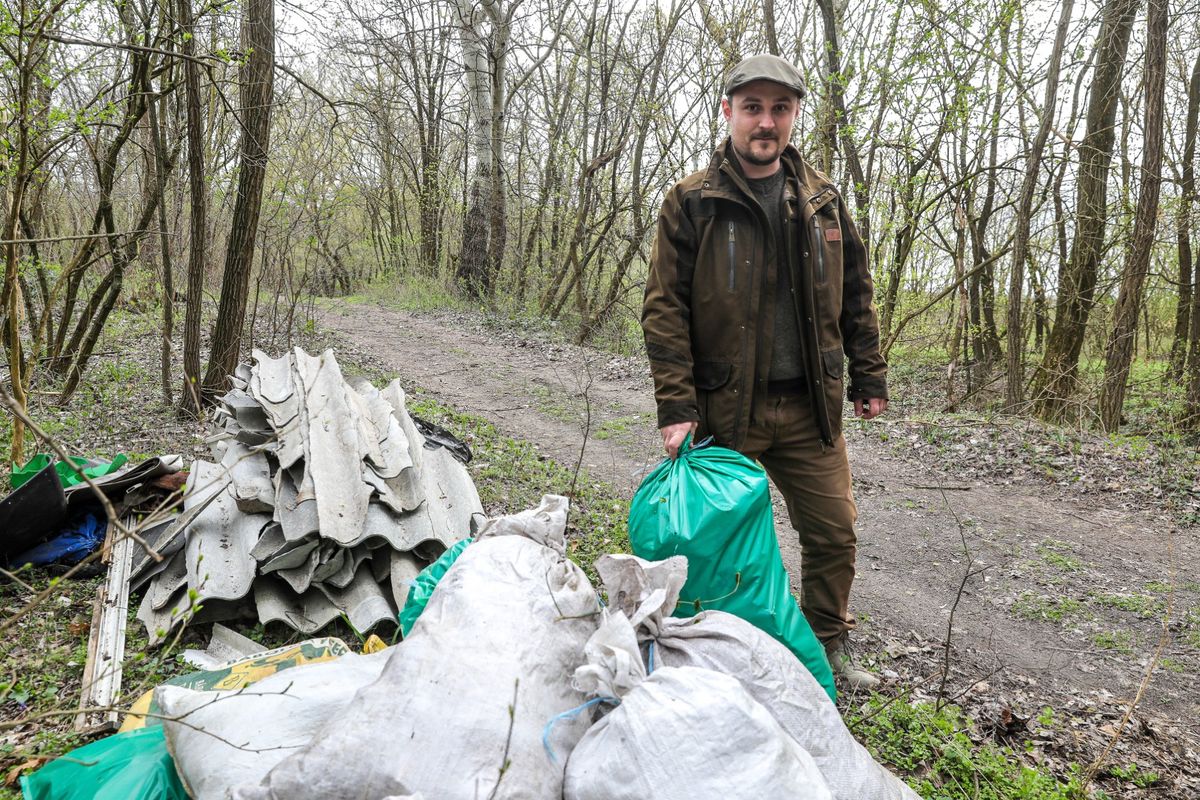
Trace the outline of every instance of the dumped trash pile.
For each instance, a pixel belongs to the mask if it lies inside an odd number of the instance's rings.
[[[253,365],[240,365],[215,414],[218,431],[208,439],[214,461],[195,460],[185,488],[183,515],[149,532],[146,540],[166,558],[157,564],[145,557],[133,569],[133,586],[149,583],[138,612],[154,644],[187,619],[209,622],[250,616],[264,623],[277,620],[309,635],[344,614],[357,631],[367,631],[381,621],[394,620],[416,575],[472,529],[472,516],[483,513],[477,492],[465,468],[437,436],[426,437],[407,411],[405,393],[396,380],[381,390],[364,379],[345,380],[331,350],[314,357],[297,348],[276,359],[254,350]]]
[[[629,556],[604,556],[596,563],[609,601],[604,606],[582,569],[565,556],[566,498],[548,495],[536,509],[487,521],[444,574],[403,642],[373,654],[352,654],[274,672],[246,690],[162,686],[153,693],[162,735],[129,731],[120,758],[132,765],[120,775],[126,787],[145,770],[145,785],[162,785],[163,764],[172,762],[182,788],[167,797],[249,800],[366,798],[606,800],[703,800],[736,797],[801,797],[816,800],[915,800],[916,795],[877,762],[852,737],[824,689],[786,645],[737,616],[709,609],[687,618],[672,617],[687,577],[687,560],[679,555],[656,563]],[[107,767],[84,760],[82,751],[24,780],[30,800],[53,796],[54,784],[77,785]],[[129,800],[150,800],[148,791]]]
[[[217,412],[221,431],[210,439],[215,461],[193,465],[181,516],[155,533],[153,544],[171,556],[156,567],[143,558],[135,570],[151,576],[139,618],[165,629],[188,617],[176,609],[190,596],[226,614],[252,604],[257,617],[315,631],[343,610],[359,630],[398,614],[404,639],[390,648],[372,636],[358,655],[336,640],[318,639],[259,654],[254,643],[216,625],[205,671],[175,678],[136,701],[119,733],[86,746],[21,779],[26,799],[121,797],[131,800],[477,800],[703,800],[792,797],[820,800],[916,800],[916,795],[854,740],[834,704],[835,691],[823,652],[787,589],[761,466],[722,448],[686,447],[646,478],[630,506],[630,542],[641,555],[605,555],[595,563],[605,598],[566,554],[567,498],[545,494],[538,508],[486,520],[473,530],[479,499],[445,432],[421,433],[396,382],[381,391],[364,381],[345,382],[330,351],[315,359],[298,350],[277,360],[256,352]]]

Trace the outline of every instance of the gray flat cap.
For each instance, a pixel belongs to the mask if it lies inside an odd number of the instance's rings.
[[[747,57],[732,69],[727,78],[724,95],[731,96],[739,88],[749,83],[760,80],[767,80],[780,84],[794,92],[802,99],[807,93],[802,75],[791,63],[782,58],[768,54],[762,54]]]

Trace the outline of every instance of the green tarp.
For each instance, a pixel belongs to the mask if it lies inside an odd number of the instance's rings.
[[[71,457],[72,465],[60,460],[55,463],[55,470],[59,477],[60,482],[64,488],[83,482],[80,472],[93,479],[112,473],[122,467],[127,461],[125,454],[119,454],[110,462],[106,462],[78,457]],[[17,489],[56,459],[55,455],[42,453],[36,455],[24,465],[19,467],[14,464],[10,479],[12,488]]]
[[[451,546],[434,562],[422,570],[418,575],[409,591],[404,606],[399,615],[402,636],[407,637],[413,625],[425,608],[436,586],[472,540],[464,539]]]
[[[116,734],[83,746],[48,764],[33,774],[21,777],[21,786],[25,800],[189,800],[177,775],[160,726]]]

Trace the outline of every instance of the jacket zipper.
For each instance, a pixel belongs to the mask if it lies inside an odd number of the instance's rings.
[[[810,327],[810,332],[813,337],[813,349],[816,354],[817,387],[824,389],[824,364],[821,352],[818,324],[819,309],[815,301],[816,289],[815,284],[809,287],[810,292],[809,299],[813,321]],[[812,398],[816,407],[822,441],[822,452],[832,445],[832,429],[829,410],[824,391],[816,391],[816,396]],[[823,283],[825,279],[824,248],[823,233],[816,211],[828,203],[828,200],[813,208],[813,241],[811,245],[817,264],[817,273],[818,281]],[[810,197],[807,204],[811,204],[820,197],[830,192],[832,187],[827,187]]]
[[[814,230],[814,239],[813,248],[817,263],[818,282],[824,283],[825,279],[824,245],[823,236],[823,230],[820,225],[818,217],[814,214],[813,220]]]
[[[736,272],[735,247],[736,240],[735,231],[735,223],[729,220],[728,227],[728,245],[729,265],[728,288],[731,292],[735,290],[735,276]]]

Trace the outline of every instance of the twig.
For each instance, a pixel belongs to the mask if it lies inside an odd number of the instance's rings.
[[[904,485],[911,488],[931,490],[948,491],[971,491],[973,487],[969,486],[924,485],[905,482]]]
[[[20,586],[28,591],[34,591],[33,587],[19,578],[16,574],[0,567],[0,574],[12,581],[20,585]]]
[[[964,552],[968,562],[950,611],[944,643],[944,651],[941,683],[938,690],[936,709],[941,710],[946,703],[945,692],[949,676],[954,619],[956,611],[964,592],[967,582],[976,575],[986,571],[989,567],[976,571],[972,569],[975,562],[967,541],[964,527],[956,511],[942,490],[942,497],[948,509],[954,517],[957,525]]]
[[[26,238],[16,239],[0,240],[0,245],[47,243],[100,239],[107,238],[110,234],[99,232],[94,234],[87,234],[51,237]],[[111,236],[142,235],[155,232],[157,230],[146,229],[116,231]],[[48,360],[53,357],[46,357],[38,361]]]
[[[585,404],[585,415],[583,431],[583,436],[578,458],[576,463],[568,493],[569,498],[574,501],[576,488],[589,437],[591,425],[591,414],[590,391],[593,381],[593,376],[590,366],[590,361],[585,359],[584,364],[587,375],[587,380],[582,393]]]
[[[1134,712],[1139,706],[1160,663],[1164,652],[1171,639],[1169,624],[1173,610],[1176,573],[1174,538],[1175,529],[1172,527],[1167,530],[1167,548],[1169,563],[1171,591],[1167,594],[1167,606],[1161,622],[1162,631],[1155,649],[1146,667],[1145,672],[1132,701],[1128,705],[1107,744],[1097,757],[1087,768],[1082,781],[1081,792],[1085,793],[1098,772],[1102,768],[1127,727]]]
[[[514,692],[512,702],[508,707],[509,723],[502,760],[496,784],[486,800],[494,800],[504,777],[511,765],[509,756],[515,722],[515,715],[519,686],[519,678],[514,681]]]
[[[915,689],[919,688],[927,684],[940,675],[942,671],[940,669],[910,686],[906,687],[898,694],[888,700],[879,707],[869,713],[855,720],[853,724],[848,726],[852,732],[860,725],[865,722],[876,716],[896,702],[911,695]]]
[[[47,587],[36,595],[27,603],[11,616],[0,622],[0,638],[4,635],[14,624],[47,599],[59,587],[57,582],[50,582]],[[69,579],[86,566],[98,560],[101,554],[101,549],[96,549],[60,577],[60,581]]]
[[[989,679],[1004,670],[1008,666],[1002,663],[997,667],[985,675],[971,682],[957,694],[949,698],[946,702],[952,703],[966,694],[973,688],[981,682]]]

